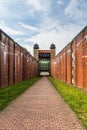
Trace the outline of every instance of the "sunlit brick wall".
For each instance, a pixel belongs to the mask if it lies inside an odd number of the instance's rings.
[[[57,55],[51,62],[51,75],[56,78],[63,81],[69,83],[67,84],[72,84],[81,88],[87,89],[87,27],[86,27],[71,41],[73,42],[71,42],[58,54]]]

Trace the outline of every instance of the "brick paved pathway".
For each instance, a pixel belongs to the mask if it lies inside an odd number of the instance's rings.
[[[75,115],[69,107],[63,100],[53,87],[49,81],[48,82],[47,78],[43,77],[34,85],[30,88],[14,101],[5,109],[1,112],[0,113],[0,130],[84,130],[82,126],[80,124],[78,120]]]

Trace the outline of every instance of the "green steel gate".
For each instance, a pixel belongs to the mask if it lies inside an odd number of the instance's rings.
[[[39,62],[39,66],[40,72],[50,72],[50,61],[48,60],[42,60],[40,61]]]

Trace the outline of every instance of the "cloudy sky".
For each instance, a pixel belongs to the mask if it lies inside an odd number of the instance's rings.
[[[38,42],[40,49],[49,49],[51,43],[55,43],[56,47],[56,53],[57,53],[77,35],[87,24],[87,0],[0,0],[0,28],[3,30],[11,37],[22,46],[26,47],[30,52],[32,55],[33,53],[33,45]]]

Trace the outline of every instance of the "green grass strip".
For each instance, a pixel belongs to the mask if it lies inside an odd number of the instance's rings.
[[[22,81],[24,82],[17,83],[13,85],[7,86],[9,87],[1,88],[0,91],[0,111],[4,109],[9,103],[21,94],[31,86],[37,81],[41,78],[39,77],[35,78],[33,78],[28,80]]]
[[[86,129],[87,127],[87,92],[71,85],[67,85],[67,84],[63,82],[58,80],[51,77],[48,77],[49,80],[60,94],[63,98],[65,101],[66,102],[67,102],[72,109],[76,114],[78,118],[82,123],[85,127]]]

